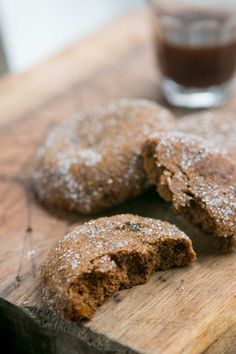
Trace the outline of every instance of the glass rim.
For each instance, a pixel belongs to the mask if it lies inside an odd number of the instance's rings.
[[[213,0],[209,3],[204,0],[146,0],[152,9],[159,10],[168,13],[168,11],[172,12],[173,11],[185,8],[186,9],[192,9],[193,11],[202,9],[202,11],[206,10],[207,11],[212,10],[216,11],[217,10],[230,10],[230,11],[229,15],[235,12],[236,14],[236,1],[234,0]],[[216,7],[217,4],[217,9]]]

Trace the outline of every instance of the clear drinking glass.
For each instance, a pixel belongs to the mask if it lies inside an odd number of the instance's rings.
[[[233,79],[236,67],[236,0],[150,0],[153,18],[154,40],[157,60],[162,78],[161,83],[162,92],[169,103],[175,106],[193,108],[206,108],[220,105],[226,101],[230,94]]]

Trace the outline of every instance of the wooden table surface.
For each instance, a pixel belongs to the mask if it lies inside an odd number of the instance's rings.
[[[180,218],[173,215],[169,206],[160,200],[152,191],[102,215],[107,215],[123,212],[131,212],[172,221],[185,230],[192,238],[199,255],[198,260],[193,266],[156,273],[146,285],[119,292],[101,307],[92,321],[76,325],[68,323],[46,309],[42,304],[39,277],[42,261],[54,243],[69,230],[88,219],[77,215],[43,208],[36,200],[32,191],[30,178],[35,151],[52,125],[68,117],[76,111],[119,97],[139,97],[161,101],[158,86],[158,75],[155,68],[150,38],[147,10],[140,10],[122,17],[103,31],[66,50],[62,53],[24,74],[8,76],[0,80],[0,197],[0,242],[0,331],[21,353],[138,353],[178,354],[207,353],[236,353],[236,279],[235,254],[220,255],[209,237],[202,234]],[[236,111],[235,95],[223,110]]]

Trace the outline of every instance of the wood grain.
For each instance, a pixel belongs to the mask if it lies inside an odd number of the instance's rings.
[[[0,105],[0,167],[0,193],[1,197],[0,214],[0,258],[1,326],[8,329],[8,335],[17,336],[17,346],[25,353],[40,353],[44,352],[61,353],[93,353],[130,352],[172,354],[187,353],[218,353],[216,348],[221,347],[221,353],[228,353],[230,348],[236,348],[236,342],[233,329],[236,323],[236,281],[235,254],[220,255],[209,237],[202,234],[179,217],[173,215],[169,206],[160,200],[152,191],[102,215],[108,215],[123,212],[131,212],[171,221],[183,229],[193,238],[194,246],[199,254],[198,260],[193,266],[156,273],[147,285],[137,287],[117,293],[100,308],[92,321],[77,325],[67,323],[46,309],[42,304],[39,280],[39,272],[43,259],[56,241],[75,226],[84,222],[88,218],[55,210],[46,209],[38,203],[32,191],[30,176],[32,170],[35,151],[47,132],[53,124],[66,118],[74,112],[111,99],[126,96],[161,100],[158,88],[158,75],[155,68],[147,27],[146,13],[139,12],[128,16],[101,34],[69,50],[29,73],[16,77],[8,77],[0,83],[0,93],[4,93]],[[236,110],[234,97],[224,109]]]
[[[72,46],[66,49],[56,57],[41,63],[36,69],[30,70],[20,75],[11,75],[7,76],[0,81],[0,117],[0,126],[7,124],[11,121],[18,120],[23,115],[28,114],[58,96],[62,95],[72,86],[87,80],[92,75],[96,75],[98,70],[106,69],[107,65],[111,65],[124,56],[129,50],[130,46],[139,46],[146,41],[148,30],[148,26],[146,22],[141,20],[143,11],[132,12],[132,16],[126,15],[116,21],[109,29],[105,28],[102,33],[93,35],[89,40],[84,40],[78,45]],[[94,53],[96,53],[96,60],[94,60]]]

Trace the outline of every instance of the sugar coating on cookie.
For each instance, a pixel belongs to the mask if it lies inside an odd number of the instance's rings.
[[[47,305],[65,318],[76,322],[82,318],[92,319],[98,305],[104,304],[105,299],[118,290],[145,283],[154,271],[160,269],[168,269],[172,267],[185,265],[194,261],[196,257],[191,241],[186,235],[175,226],[163,221],[126,214],[101,218],[93,220],[78,227],[72,232],[65,236],[49,254],[42,268],[41,275],[44,298]]]
[[[147,136],[153,131],[164,131],[172,129],[174,125],[174,119],[169,111],[153,102],[139,99],[121,99],[117,101],[108,103],[88,111],[79,113],[70,119],[56,126],[49,134],[44,145],[38,149],[33,177],[34,187],[39,198],[47,204],[87,214],[98,212],[111,207],[142,193],[148,188],[148,183],[141,157],[141,147]]]
[[[198,225],[206,232],[211,233],[219,238],[221,247],[225,250],[230,250],[235,246],[236,230],[236,167],[228,157],[199,137],[182,133],[168,132],[170,133],[158,133],[151,135],[144,145],[142,154],[143,156],[145,169],[149,177],[150,181],[156,185],[158,193],[167,201],[172,202],[175,211],[184,215],[192,222]]]
[[[232,159],[236,162],[236,116],[235,112],[229,111],[222,111],[204,111],[203,112],[190,114],[182,118],[177,121],[177,129],[185,133],[197,135],[205,139],[214,146],[223,151],[229,154]]]

